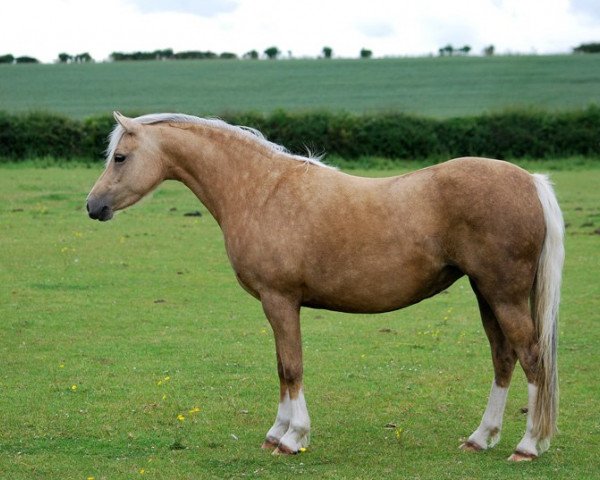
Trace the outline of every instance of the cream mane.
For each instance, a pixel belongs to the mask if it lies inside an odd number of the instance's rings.
[[[292,154],[284,147],[267,140],[261,132],[251,127],[239,126],[231,125],[220,119],[212,118],[202,118],[190,115],[175,113],[155,113],[137,117],[131,120],[141,124],[172,123],[183,123],[203,125],[215,128],[226,130],[238,136],[248,138],[273,151],[274,152],[287,154],[288,158],[316,165],[321,167],[332,168],[321,161],[322,156],[318,155],[314,155],[309,151],[306,157]],[[121,125],[117,124],[109,136],[109,144],[106,152],[107,156],[107,162],[111,159],[115,152],[117,146],[125,131]]]

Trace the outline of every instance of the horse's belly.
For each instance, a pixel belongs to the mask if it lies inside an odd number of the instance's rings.
[[[448,266],[440,269],[426,269],[419,272],[415,271],[382,271],[357,274],[344,274],[331,279],[323,278],[320,282],[307,285],[303,294],[303,305],[308,307],[319,308],[352,313],[377,313],[395,310],[417,303],[422,300],[432,296],[447,288],[464,274],[456,268]]]

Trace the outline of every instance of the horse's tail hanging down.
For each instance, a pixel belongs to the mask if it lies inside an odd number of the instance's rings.
[[[558,410],[558,383],[557,360],[558,320],[561,280],[564,254],[563,238],[564,234],[563,217],[551,184],[546,175],[534,174],[533,178],[543,210],[546,228],[546,233],[531,298],[531,309],[538,339],[539,353],[537,387],[537,395],[533,417],[533,434],[539,439],[542,450],[549,444],[549,440],[556,431],[556,425]]]

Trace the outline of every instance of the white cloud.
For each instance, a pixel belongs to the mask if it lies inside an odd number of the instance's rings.
[[[318,56],[324,45],[332,46],[335,56],[357,57],[361,48],[370,48],[376,56],[403,55],[421,55],[437,52],[438,48],[450,43],[457,47],[468,44],[476,54],[489,44],[495,44],[497,52],[567,52],[581,42],[600,41],[600,15],[597,0],[457,0],[451,2],[438,0],[396,0],[371,0],[367,2],[347,2],[327,0],[202,0],[195,1],[174,0],[20,0],[16,2],[0,2],[0,54],[31,55],[51,62],[59,52],[80,53],[88,50],[96,60],[105,60],[112,51],[152,50],[156,49],[232,51],[241,54],[251,49],[262,51],[273,44],[285,52],[292,51],[295,56]]]
[[[234,0],[128,0],[134,5],[143,13],[172,12],[189,13],[206,17],[211,17],[219,14],[232,12],[238,7],[238,1]]]
[[[385,21],[375,20],[373,21],[361,21],[357,22],[357,29],[362,33],[368,37],[388,37],[394,34],[394,27],[389,23]]]

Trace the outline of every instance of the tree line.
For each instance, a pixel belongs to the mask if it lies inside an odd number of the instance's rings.
[[[600,53],[600,42],[595,42],[597,43],[591,43],[581,44],[573,49],[573,53]]]
[[[169,48],[160,50],[129,52],[112,52],[108,58],[114,62],[122,61],[179,60],[196,59],[200,60],[209,59],[240,59],[236,53],[228,52],[217,53],[210,51],[199,51],[195,50],[176,52]],[[91,55],[87,52],[73,55],[62,51],[54,62],[59,63],[91,63],[95,61]],[[40,63],[39,59],[29,56],[20,56],[16,57],[11,54],[0,55],[0,64],[30,64]],[[471,48],[468,44],[456,49],[452,44],[448,44],[438,49],[439,56],[467,55],[471,52]],[[572,49],[572,53],[600,53],[600,42],[593,42],[578,45]],[[263,57],[273,60],[280,58],[283,53],[277,46],[270,46],[263,51]],[[333,59],[333,48],[324,45],[318,58]],[[243,54],[241,58],[255,60],[260,59],[260,53],[253,49]],[[359,58],[366,59],[371,58],[373,54],[372,50],[362,48],[359,53]],[[482,50],[484,56],[491,56],[495,54],[495,45],[489,45]],[[292,53],[288,50],[288,57],[292,58]]]
[[[144,52],[145,51],[127,52],[112,52],[109,57],[111,61],[117,62],[120,61],[137,61],[160,60],[198,59],[214,59],[218,58],[227,59],[234,59],[238,56],[234,53],[228,52],[224,52],[220,54],[210,51],[184,51],[175,53],[172,49],[162,49],[164,50],[159,50]]]
[[[63,52],[58,54],[57,63],[87,63],[95,61],[88,52],[72,55]],[[16,57],[11,54],[7,54],[3,55],[0,55],[0,64],[18,64],[25,63],[36,64],[41,63],[38,59],[30,56],[22,56]]]
[[[163,60],[196,59],[248,59],[255,60],[260,59],[261,55],[258,50],[253,49],[248,51],[239,57],[236,53],[228,52],[223,52],[219,54],[211,51],[191,51],[175,52],[171,49],[164,49],[145,52],[140,51],[134,52],[112,52],[109,57],[113,61]],[[267,48],[262,52],[263,58],[274,60],[283,57],[283,52],[276,46],[272,46]],[[322,49],[320,58],[332,59],[333,55],[333,48],[326,46]],[[372,50],[362,49],[359,53],[360,58],[370,58],[372,55]],[[292,57],[291,51],[288,51],[288,57]]]
[[[199,60],[212,59],[237,59],[241,58],[235,53],[229,52],[216,53],[208,50],[204,51],[195,50],[176,52],[170,48],[151,51],[119,52],[112,52],[109,56],[110,61],[117,62],[123,61],[182,60],[195,59]],[[91,55],[87,52],[73,55],[65,52],[59,53],[55,62],[64,64],[71,63],[90,63],[95,61]],[[29,56],[15,57],[11,54],[0,55],[0,63],[10,64],[19,63],[40,63],[38,59]],[[283,53],[277,46],[272,46],[265,49],[262,53],[264,58],[274,60],[282,57]],[[254,49],[245,53],[240,57],[243,59],[258,60],[261,56],[260,52]],[[333,49],[326,45],[322,50],[320,58],[332,59],[333,55]],[[372,51],[364,48],[359,53],[359,58],[370,58],[372,55]],[[291,52],[288,52],[288,57],[292,57]]]
[[[11,64],[15,63],[19,64],[26,63],[41,63],[36,58],[28,56],[23,56],[15,57],[11,54],[6,54],[4,55],[0,55],[0,63]]]

